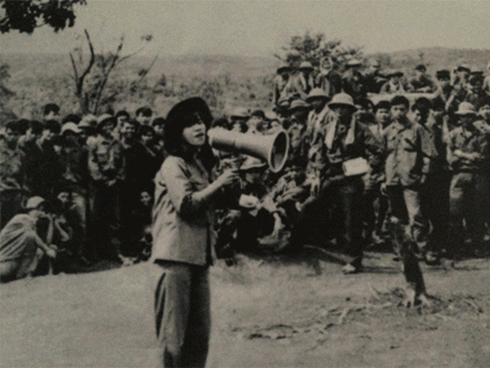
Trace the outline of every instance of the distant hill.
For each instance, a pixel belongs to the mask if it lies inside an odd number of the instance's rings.
[[[254,57],[240,56],[206,55],[162,56],[158,57],[150,75],[159,75],[163,73],[167,75],[209,76],[226,75],[241,77],[261,77],[273,74],[280,61],[273,57]],[[403,68],[406,72],[413,70],[414,66],[422,62],[427,65],[428,71],[432,73],[441,68],[452,68],[463,62],[468,63],[472,68],[485,70],[490,60],[490,49],[483,50],[471,49],[451,49],[438,47],[399,51],[392,53],[378,53],[365,55],[366,59],[372,57],[378,58],[381,62],[383,67]],[[30,79],[34,76],[52,77],[64,73],[71,73],[71,65],[68,55],[56,55],[2,54],[0,58],[0,62],[10,64],[11,82],[15,83],[19,77]],[[147,66],[153,58],[137,56],[128,60],[124,65],[128,68],[137,69]]]
[[[485,71],[490,60],[490,49],[483,50],[473,49],[453,49],[437,47],[425,48],[406,50],[389,53],[377,53],[368,56],[374,57],[379,59],[383,68],[389,61],[392,67],[404,69],[407,72],[412,71],[416,64],[422,63],[426,65],[430,74],[440,69],[451,69],[462,63],[468,63],[472,69]]]

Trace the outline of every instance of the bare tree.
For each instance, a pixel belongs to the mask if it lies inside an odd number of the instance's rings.
[[[143,44],[139,49],[129,54],[123,56],[122,53],[126,38],[122,35],[114,52],[102,53],[96,53],[94,47],[93,43],[87,30],[84,30],[85,38],[90,51],[90,59],[84,67],[83,52],[83,47],[77,47],[69,53],[73,71],[71,76],[75,83],[75,96],[79,99],[80,109],[83,114],[89,113],[98,114],[100,108],[104,103],[117,95],[121,91],[114,91],[104,98],[104,94],[106,91],[107,84],[114,69],[123,62],[141,52],[149,41],[153,40],[151,35],[145,35],[141,37]],[[131,84],[135,86],[145,78],[149,71],[156,61],[156,56],[147,68],[142,69],[139,73],[139,79]],[[74,54],[78,54],[78,58],[76,59]]]

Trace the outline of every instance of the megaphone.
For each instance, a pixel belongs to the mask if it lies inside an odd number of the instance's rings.
[[[281,171],[288,157],[289,147],[289,136],[285,130],[281,130],[273,135],[248,134],[229,131],[218,128],[208,130],[209,143],[214,149],[230,152],[247,154],[254,157],[264,159],[272,172],[277,173]]]

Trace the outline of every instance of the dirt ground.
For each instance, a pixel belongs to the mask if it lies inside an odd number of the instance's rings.
[[[222,261],[211,269],[213,325],[208,367],[490,367],[490,258],[468,260],[436,267],[423,266],[428,290],[433,297],[430,308],[408,310],[401,306],[403,279],[390,254],[368,253],[365,262],[365,273],[345,276],[340,273],[341,265],[323,260],[310,253],[292,258],[279,257],[257,258],[241,257],[237,266],[227,268]],[[154,365],[155,341],[152,312],[151,264],[141,264],[130,267],[83,274],[44,276],[0,285],[0,367],[150,367]]]

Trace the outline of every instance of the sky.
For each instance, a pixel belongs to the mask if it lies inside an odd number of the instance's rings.
[[[321,32],[329,39],[341,39],[345,46],[362,46],[365,53],[384,52],[434,46],[456,48],[490,49],[490,0],[376,0],[310,1],[264,0],[260,1],[244,0],[225,1],[197,0],[192,1],[144,0],[87,0],[87,5],[76,7],[76,26],[57,33],[44,26],[36,30],[33,35],[21,34],[16,31],[0,35],[0,53],[26,52],[33,53],[65,53],[76,45],[77,38],[86,28],[97,47],[106,51],[114,48],[121,35],[125,36],[125,51],[130,52],[140,48],[140,35],[153,34],[153,41],[148,44],[143,53],[174,55],[197,54],[215,54],[253,56],[272,56],[296,34],[303,34],[308,30],[313,34]]]

